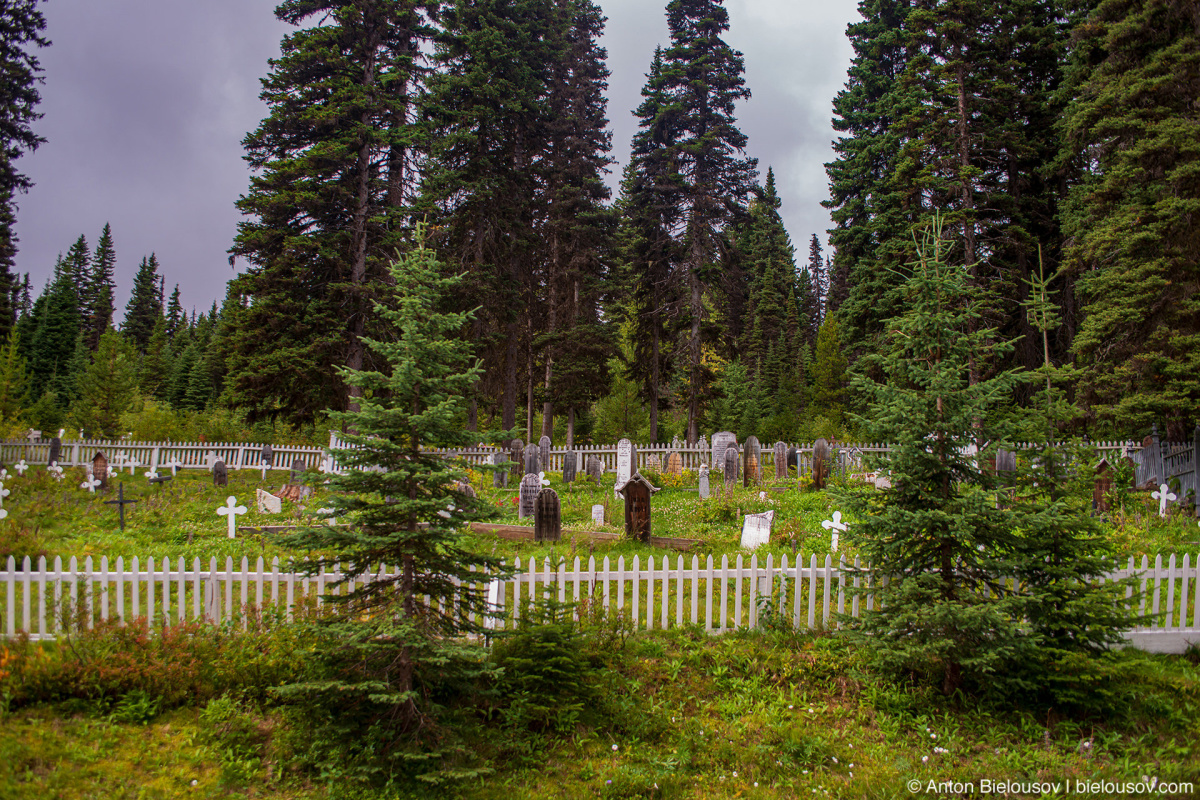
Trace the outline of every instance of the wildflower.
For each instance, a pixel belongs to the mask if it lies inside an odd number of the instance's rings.
[[[935,733],[931,733],[930,735],[932,740],[933,739],[935,740],[937,739],[937,735]]]
[[[732,777],[737,778],[738,776],[737,770],[732,772]]]
[[[618,751],[618,745],[614,743],[612,746],[612,750],[615,752]]]
[[[922,763],[927,763],[929,757],[927,756],[923,756],[921,760],[922,760]]]
[[[831,757],[831,759],[835,764],[838,763],[838,759],[835,757]]]

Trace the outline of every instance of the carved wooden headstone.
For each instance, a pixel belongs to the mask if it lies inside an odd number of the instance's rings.
[[[586,462],[586,473],[598,486],[601,482],[604,470],[601,460],[596,455],[589,455]]]
[[[261,450],[260,459],[260,463],[264,464],[269,467],[273,466],[273,447],[269,444],[265,444]]]
[[[617,442],[616,465],[616,485],[619,486],[629,481],[636,470],[636,448],[628,438],[623,438]]]
[[[657,473],[662,473],[662,466],[660,458],[657,454],[651,454],[647,460],[647,471]]]
[[[506,488],[508,484],[508,478],[509,474],[507,470],[499,467],[508,461],[508,454],[505,452],[497,452],[492,454],[492,464],[498,468],[493,471],[493,488]]]
[[[799,476],[800,466],[800,451],[796,448],[788,448],[786,465],[789,469],[794,468],[797,470],[797,476]]]
[[[771,510],[760,514],[747,514],[744,518],[740,544],[743,549],[754,549],[765,544],[769,544],[775,511]]]
[[[536,498],[542,487],[539,476],[535,474],[526,474],[521,480],[519,488],[518,514],[521,519],[530,518],[534,515]]]
[[[649,543],[651,532],[651,499],[654,489],[650,483],[637,472],[628,482],[618,485],[618,491],[625,497],[625,533],[630,538],[645,543]]]
[[[571,483],[575,479],[577,471],[577,464],[578,454],[574,451],[569,451],[563,454],[563,479],[564,483]]]
[[[525,473],[523,466],[523,442],[518,439],[513,439],[509,444],[509,458],[512,465],[509,472],[509,482],[514,485],[518,483],[521,478]]]
[[[830,462],[830,449],[828,441],[823,438],[819,438],[814,442],[812,467],[813,483],[813,488],[818,490],[826,487]]]
[[[61,462],[61,455],[62,443],[60,438],[57,436],[51,439],[49,450],[48,464]]]
[[[711,493],[710,484],[710,472],[707,464],[701,464],[699,471],[699,495],[701,499],[708,499]]]
[[[214,462],[212,469],[214,482],[214,486],[227,486],[228,480],[226,463],[219,459]]]
[[[738,461],[739,459],[739,453],[736,444],[730,444],[726,449],[721,461],[724,478],[724,483],[726,490],[732,489],[738,479],[739,469]]]
[[[725,431],[716,433],[713,435],[711,451],[712,453],[712,466],[714,470],[723,471],[724,467],[724,461],[726,449],[731,445],[736,446],[737,442],[736,435],[731,432]]]
[[[528,444],[524,450],[524,474],[536,474],[540,471],[539,456],[539,448],[533,444]]]
[[[747,487],[752,483],[759,483],[761,479],[761,445],[754,435],[747,437],[744,447],[743,478],[743,486]]]
[[[773,456],[776,480],[786,480],[788,476],[787,451],[787,447],[784,442],[780,441],[775,443]]]
[[[552,444],[550,437],[544,435],[539,439],[538,446],[539,467],[540,471],[548,471],[550,463],[550,452]]]
[[[1109,496],[1112,489],[1113,468],[1107,459],[1102,459],[1095,469],[1095,476],[1092,505],[1094,512],[1102,513],[1110,510]]]
[[[555,491],[549,488],[543,488],[537,493],[534,504],[534,542],[555,542],[561,539],[561,513],[559,497]]]
[[[668,474],[678,476],[682,474],[682,458],[680,453],[675,450],[668,454],[666,469]]]
[[[102,491],[108,488],[107,480],[109,475],[107,458],[102,451],[96,453],[92,461],[92,466],[91,466],[93,478],[97,479],[101,482],[98,487]]]

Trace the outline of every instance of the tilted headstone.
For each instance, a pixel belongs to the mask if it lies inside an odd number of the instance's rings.
[[[623,438],[617,442],[616,467],[616,486],[628,482],[636,470],[636,448],[628,438]]]
[[[564,483],[571,483],[575,479],[577,471],[577,460],[578,456],[575,451],[569,451],[563,454],[563,479]]]
[[[260,513],[270,513],[277,514],[282,513],[282,499],[259,488],[256,492],[257,508]]]
[[[743,462],[743,486],[747,487],[752,483],[758,484],[761,479],[761,448],[759,442],[755,436],[749,436],[746,441],[744,447],[745,456]]]
[[[61,455],[62,443],[60,437],[55,437],[50,441],[49,455],[47,463],[57,463],[61,461]]]
[[[505,452],[497,452],[492,454],[492,464],[498,468],[493,471],[493,488],[507,488],[509,475],[508,470],[500,467],[508,461],[508,454]]]
[[[302,459],[295,459],[292,465],[290,473],[290,483],[297,483],[301,481],[306,470],[306,465]]]
[[[739,457],[739,453],[736,444],[730,444],[726,449],[721,460],[724,479],[724,483],[726,490],[732,489],[738,479],[739,473],[738,463]]]
[[[561,511],[559,498],[556,492],[549,488],[542,488],[536,496],[534,506],[534,542],[555,542],[561,540]]]
[[[731,432],[726,431],[714,434],[711,448],[713,469],[723,471],[724,467],[724,461],[726,449],[731,445],[736,446],[737,442],[736,435]]]
[[[539,448],[533,444],[528,444],[524,450],[524,474],[536,474],[540,471],[539,454]]]
[[[672,451],[667,458],[667,465],[666,469],[668,474],[678,476],[682,474],[682,457],[680,453],[676,451]]]
[[[699,495],[701,499],[708,499],[711,493],[710,484],[710,472],[707,465],[701,464],[699,471]]]
[[[596,455],[589,455],[586,464],[586,473],[598,486],[601,482],[604,470],[601,460]]]
[[[788,476],[787,451],[787,447],[784,442],[780,441],[775,443],[774,448],[774,458],[775,474],[776,480],[786,480]]]
[[[527,474],[521,480],[519,490],[518,515],[520,519],[530,518],[534,515],[536,498],[542,488],[539,476],[535,474]]]
[[[770,542],[775,511],[771,510],[757,514],[747,514],[744,518],[740,544],[743,549],[755,549]]]
[[[819,438],[814,442],[812,467],[813,483],[813,488],[818,490],[826,487],[830,466],[830,449],[829,442],[823,438]]]
[[[269,444],[265,444],[261,450],[260,463],[265,463],[268,467],[273,466],[273,447]]]
[[[103,452],[97,452],[92,461],[91,468],[93,477],[100,481],[99,487],[102,491],[107,490],[108,486],[107,481],[109,476],[108,463],[107,458]]]
[[[228,482],[227,468],[224,462],[218,459],[213,465],[212,470],[213,472],[214,486],[226,486]]]
[[[511,465],[509,472],[509,483],[517,485],[524,474],[526,474],[523,468],[524,461],[523,456],[524,444],[518,439],[513,439],[509,444],[509,458]]]
[[[552,442],[549,436],[543,435],[539,440],[538,445],[539,471],[548,471],[550,463],[550,453]]]
[[[593,524],[600,525],[605,525],[605,507],[601,504],[594,504],[591,509],[591,516]]]

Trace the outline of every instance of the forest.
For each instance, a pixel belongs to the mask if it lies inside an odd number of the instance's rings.
[[[566,442],[694,440],[717,429],[790,441],[856,434],[865,405],[855,386],[886,347],[888,325],[911,303],[905,292],[921,231],[936,217],[972,280],[977,327],[1002,347],[969,367],[971,385],[1017,370],[1026,375],[1007,399],[1009,412],[1026,406],[1050,379],[1071,405],[1058,421],[1064,434],[1140,439],[1156,423],[1169,440],[1188,438],[1200,414],[1200,18],[1184,0],[865,0],[847,35],[855,53],[843,89],[832,101],[835,156],[827,165],[833,223],[826,249],[814,231],[797,248],[782,223],[774,172],[747,156],[736,107],[750,96],[741,55],[724,41],[730,17],[720,0],[672,0],[665,6],[670,39],[647,57],[641,105],[609,110],[603,13],[593,0],[364,0],[352,3],[285,0],[275,14],[293,27],[261,81],[269,113],[243,140],[251,183],[235,204],[244,216],[228,257],[247,266],[229,282],[223,303],[190,315],[153,252],[143,258],[123,315],[114,293],[115,234],[109,227],[68,244],[41,292],[15,271],[17,196],[32,187],[16,160],[37,147],[38,47],[50,46],[36,2],[5,6],[9,32],[1,56],[12,85],[0,104],[0,418],[9,432],[68,427],[101,437],[129,431],[179,437],[198,413],[259,434],[314,436],[333,412],[356,409],[363,396],[342,371],[379,368],[365,342],[395,337],[375,308],[390,293],[388,266],[423,222],[440,263],[465,280],[447,312],[477,311],[459,333],[482,365],[461,424],[466,430],[520,430]],[[604,180],[614,166],[609,116],[633,112],[639,124],[615,194]]]

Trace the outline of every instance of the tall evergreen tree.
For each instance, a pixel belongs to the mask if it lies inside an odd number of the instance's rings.
[[[172,292],[167,309],[165,321],[166,325],[166,334],[171,340],[186,323],[185,315],[181,305],[179,284],[177,284]]]
[[[129,343],[114,328],[109,328],[102,336],[91,363],[78,378],[77,401],[72,404],[70,419],[75,426],[94,432],[97,437],[114,437],[120,433],[120,418],[129,408],[136,394],[137,384],[137,357]]]
[[[115,287],[114,276],[116,257],[110,225],[106,223],[92,257],[87,283],[87,301],[85,321],[85,342],[90,350],[95,351],[99,344],[99,339],[112,324],[114,312],[113,296]]]
[[[21,356],[16,330],[9,334],[7,342],[0,351],[0,422],[10,424],[16,420],[29,403],[29,384],[25,361]]]
[[[70,283],[65,272],[61,272],[52,283],[48,284],[38,302],[42,305],[35,317],[36,327],[31,338],[29,362],[33,394],[39,398],[48,387],[56,375],[67,376],[76,347],[76,341],[82,330],[81,321],[78,314],[78,295],[74,285]]]
[[[122,332],[130,341],[139,354],[144,353],[154,330],[157,320],[163,316],[162,301],[156,255],[152,253],[149,258],[144,258],[135,277],[133,289],[126,311]]]
[[[68,250],[66,256],[61,259],[61,269],[65,272],[71,282],[76,288],[79,300],[77,310],[81,320],[86,321],[89,317],[92,304],[92,297],[90,291],[91,269],[91,251],[85,235],[81,234]]]
[[[815,334],[823,321],[826,313],[830,287],[829,275],[826,270],[820,242],[816,234],[813,234],[810,241],[809,256],[807,269],[810,276],[814,292],[814,299],[815,313],[810,322],[815,340]]]
[[[339,377],[338,368],[362,369],[366,365],[363,345],[372,295],[386,279],[385,260],[402,243],[416,131],[412,122],[414,97],[420,90],[422,44],[430,34],[426,17],[438,4],[427,0],[287,0],[277,7],[276,17],[294,26],[313,21],[313,26],[287,35],[262,87],[270,115],[244,140],[247,161],[255,171],[249,191],[236,205],[249,218],[241,223],[230,256],[246,258],[251,266],[234,280],[235,294],[250,301],[238,310],[231,343],[232,396],[250,420],[281,417],[292,423],[310,422],[327,409],[345,409],[357,402],[358,392]]]
[[[46,140],[33,132],[32,124],[43,116],[34,110],[41,100],[36,85],[42,81],[40,65],[34,51],[51,43],[41,34],[47,25],[36,0],[9,0],[0,4],[0,73],[3,77],[0,93],[0,338],[7,337],[15,321],[10,295],[14,278],[12,271],[17,250],[14,226],[16,215],[16,194],[28,191],[32,184],[29,178],[17,171],[15,161],[25,153],[33,151]]]

